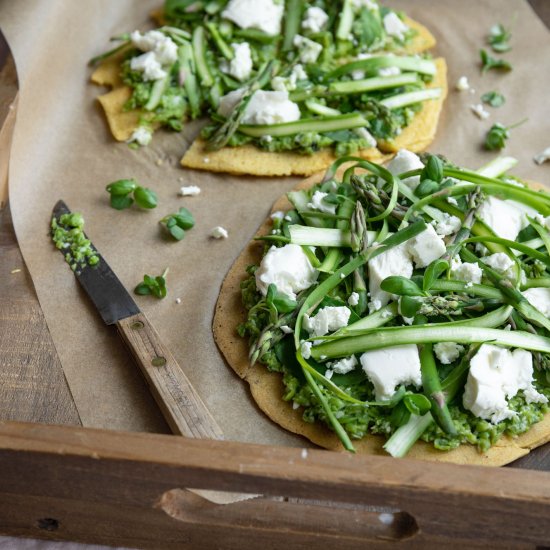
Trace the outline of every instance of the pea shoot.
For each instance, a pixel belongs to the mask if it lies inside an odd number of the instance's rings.
[[[136,286],[134,290],[135,294],[142,295],[151,295],[159,299],[165,298],[167,294],[166,279],[169,270],[167,267],[162,275],[154,277],[148,275],[144,275],[143,281]]]
[[[489,91],[481,96],[482,101],[492,107],[498,108],[504,104],[506,100],[503,94],[496,91]]]
[[[131,207],[134,202],[140,207],[146,209],[152,209],[156,207],[158,201],[156,193],[150,189],[138,185],[135,179],[122,179],[111,183],[105,187],[110,196],[110,206],[118,210],[122,210]]]
[[[490,28],[490,32],[487,41],[488,43],[495,52],[501,53],[509,51],[511,48],[509,41],[511,38],[511,31],[499,23],[494,25]]]
[[[191,212],[188,209],[181,207],[177,213],[168,215],[161,219],[159,223],[163,225],[169,234],[178,241],[184,238],[186,230],[193,228],[195,224],[195,220]]]
[[[485,49],[480,49],[480,55],[482,67],[482,73],[484,74],[490,70],[511,71],[513,66],[507,61],[503,59],[497,59],[491,56]]]
[[[485,148],[489,150],[500,150],[504,148],[506,144],[506,140],[509,138],[509,130],[518,126],[524,123],[528,119],[525,119],[517,123],[507,127],[499,123],[495,123],[489,130],[487,133],[485,141]]]

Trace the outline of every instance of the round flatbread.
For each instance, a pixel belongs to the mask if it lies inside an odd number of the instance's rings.
[[[248,340],[237,335],[236,328],[247,316],[241,301],[240,283],[246,278],[246,267],[260,262],[264,244],[253,240],[240,254],[224,279],[216,307],[213,322],[213,330],[215,341],[230,367],[249,384],[251,393],[259,408],[272,420],[289,431],[303,436],[319,446],[333,450],[344,450],[340,440],[331,430],[319,422],[313,424],[303,421],[301,409],[293,409],[292,403],[283,401],[282,397],[284,388],[281,374],[268,371],[266,367],[258,363],[250,365],[248,359]],[[430,444],[418,441],[408,453],[407,458],[462,464],[500,466],[509,463],[525,455],[532,449],[550,441],[550,413],[542,421],[532,426],[529,431],[516,438],[503,437],[485,453],[480,453],[475,446],[464,444],[452,451],[439,451]],[[357,453],[388,456],[382,448],[385,440],[382,436],[369,435],[360,440],[352,440]],[[272,211],[286,211],[292,207],[285,195],[274,204]],[[318,174],[301,182],[296,189],[308,188],[321,180],[323,174]],[[264,235],[270,233],[272,221],[268,216],[255,235]],[[542,187],[539,183],[532,187]]]

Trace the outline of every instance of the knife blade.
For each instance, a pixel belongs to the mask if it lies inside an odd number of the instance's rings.
[[[93,250],[98,254],[99,262],[94,267],[86,264],[74,271],[76,278],[107,325],[115,324],[122,338],[131,351],[160,409],[173,432],[187,437],[223,440],[223,432],[186,376],[168,349],[162,342],[157,332],[132,298],[103,257],[92,243]],[[64,202],[59,200],[53,210],[53,215],[58,221],[63,214],[69,214],[70,210]],[[61,249],[63,256],[65,251]]]

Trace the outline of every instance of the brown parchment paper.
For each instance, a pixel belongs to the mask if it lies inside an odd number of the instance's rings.
[[[137,299],[211,410],[229,439],[273,444],[304,445],[305,441],[278,428],[255,407],[246,385],[224,364],[211,335],[212,316],[221,282],[229,267],[269,212],[272,202],[295,185],[298,179],[269,179],[225,176],[185,170],[178,166],[181,156],[199,130],[197,122],[189,125],[184,134],[159,133],[149,147],[136,151],[113,141],[95,97],[102,91],[89,83],[88,58],[108,48],[108,37],[148,25],[147,13],[162,2],[145,0],[47,0],[0,0],[0,24],[14,52],[20,75],[21,94],[10,168],[10,198],[16,231],[70,387],[84,425],[119,430],[168,431],[137,370],[113,328],[105,327],[48,238],[48,222],[54,202],[60,198],[85,215],[87,232],[128,289],[132,289],[145,273],[157,275],[169,266],[168,297],[160,301],[146,297]],[[548,91],[550,87],[550,35],[523,0],[407,0],[387,1],[429,27],[439,41],[435,51],[448,61],[450,91],[432,150],[449,156],[466,167],[477,168],[496,156],[480,149],[486,131],[494,121],[510,124],[529,116],[528,122],[514,130],[505,152],[521,160],[515,173],[532,180],[550,183],[550,163],[538,168],[531,156],[550,145],[550,118],[548,114]],[[104,187],[110,181],[131,176],[159,193],[159,207],[152,211],[116,211],[110,208]],[[513,72],[480,74],[478,51],[491,25],[497,22],[513,25],[512,50],[504,56],[514,64]],[[190,209],[198,222],[181,243],[164,240],[159,233],[158,219],[184,205]],[[481,94],[497,88],[508,99],[504,108],[491,109],[491,118],[481,122],[470,112],[470,104],[479,103]],[[195,198],[177,197],[180,185],[199,185],[203,192]],[[453,91],[454,84],[461,75],[467,75],[476,93]],[[209,230],[218,224],[229,230],[229,240],[209,240]]]

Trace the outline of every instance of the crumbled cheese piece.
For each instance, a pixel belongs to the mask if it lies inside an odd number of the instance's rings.
[[[447,213],[443,213],[444,219],[445,220],[436,222],[435,226],[435,230],[438,235],[445,236],[453,234],[459,231],[461,227],[462,223],[458,217],[451,215]]]
[[[131,59],[130,64],[130,68],[134,71],[138,71],[143,73],[143,80],[149,81],[161,79],[167,76],[167,72],[163,69],[154,52],[151,51],[138,56]]]
[[[401,74],[401,69],[398,67],[383,67],[378,70],[378,76],[383,77],[395,76]]]
[[[445,365],[453,363],[460,355],[464,350],[464,346],[458,344],[453,342],[441,342],[434,345],[433,349],[436,356],[441,363]]]
[[[490,115],[490,113],[484,108],[482,104],[473,105],[473,103],[470,107],[470,108],[475,115],[482,120],[483,120],[487,119]]]
[[[522,292],[523,296],[527,299],[530,304],[532,305],[547,317],[550,317],[550,288],[544,287],[533,287],[535,288],[530,288]]]
[[[289,334],[293,333],[293,329],[291,328],[287,325],[283,325],[279,327],[284,334]]]
[[[231,46],[234,52],[234,58],[230,61],[228,73],[236,79],[242,82],[250,78],[253,65],[250,46],[247,42],[241,43],[232,43]]]
[[[388,164],[386,168],[394,175],[398,175],[411,170],[420,169],[424,168],[424,165],[420,159],[416,154],[411,152],[406,149],[400,149],[393,159]],[[414,190],[418,186],[420,179],[419,175],[402,180],[403,182]]]
[[[325,371],[325,379],[326,377],[329,381],[331,379],[334,373],[334,371],[329,368]]]
[[[292,299],[296,299],[296,292],[304,290],[310,287],[317,280],[318,272],[312,266],[307,256],[304,252],[301,246],[294,244],[289,244],[278,248],[273,246],[267,253],[262,260],[260,266],[255,275],[257,288],[265,297],[269,284],[275,284],[278,291],[285,294]]]
[[[477,263],[463,263],[457,258],[453,258],[451,269],[451,277],[456,280],[460,280],[469,283],[480,284],[483,272]]]
[[[178,48],[176,43],[169,37],[159,31],[153,30],[142,34],[138,31],[131,32],[130,38],[132,45],[144,52],[154,52],[156,60],[162,65],[171,65],[178,59]]]
[[[179,192],[180,196],[195,196],[199,195],[201,191],[200,187],[192,185],[190,186],[183,186],[181,187]]]
[[[365,78],[365,71],[361,70],[355,70],[351,72],[351,75],[353,80],[361,80]],[[355,61],[372,58],[373,57],[375,57],[375,54],[369,53],[361,53],[353,60]]]
[[[299,49],[299,58],[302,63],[306,64],[311,63],[315,63],[321,52],[323,48],[322,45],[310,39],[303,36],[296,34],[293,40],[293,45]]]
[[[272,142],[273,138],[271,135],[265,135],[261,137],[261,140],[267,143],[268,143]]]
[[[351,313],[350,309],[345,306],[327,306],[322,308],[312,317],[305,315],[303,325],[305,329],[309,332],[311,337],[322,336],[330,332],[333,332],[343,327],[347,326]]]
[[[227,239],[228,237],[228,231],[224,228],[220,226],[215,226],[210,232],[210,237],[217,239]]]
[[[499,237],[510,240],[515,240],[519,232],[529,224],[525,214],[534,215],[537,213],[534,209],[513,200],[505,200],[492,196],[488,196],[478,210],[478,215]]]
[[[281,25],[284,9],[284,3],[277,3],[272,0],[230,0],[222,13],[223,18],[231,20],[243,29],[253,28],[262,31],[271,36],[279,35],[281,29]]]
[[[259,90],[254,93],[245,110],[244,115],[241,121],[244,124],[273,124],[297,121],[300,117],[300,111],[297,104],[289,100],[288,92],[284,91],[267,91]],[[238,89],[227,94],[221,98],[218,113],[225,117],[229,116],[243,96],[244,90]]]
[[[369,279],[369,289],[372,300],[369,304],[369,312],[377,311],[389,302],[391,295],[380,288],[381,282],[386,278],[393,275],[399,275],[408,278],[412,277],[413,269],[413,265],[406,247],[406,243],[403,243],[384,252],[368,261]]]
[[[351,306],[357,306],[359,302],[359,294],[356,292],[352,292],[348,299],[348,304]]]
[[[280,211],[274,211],[270,216],[271,219],[274,220],[281,220],[283,219],[285,215],[284,212]]]
[[[532,384],[533,378],[532,353],[522,349],[517,349],[512,352],[508,349],[489,344],[483,344],[471,360],[469,372],[463,396],[463,406],[479,417],[490,421],[495,424],[505,419],[514,417],[518,414],[508,408],[506,399],[514,397],[519,390],[523,390],[528,403],[535,402],[547,403],[547,398],[536,391]]]
[[[395,12],[390,12],[384,16],[383,21],[384,28],[387,34],[396,38],[401,41],[403,41],[405,37],[405,34],[409,31],[409,27],[401,20]]]
[[[151,142],[152,138],[152,130],[144,126],[138,126],[134,131],[130,137],[128,141],[129,143],[134,142],[138,143],[141,146],[146,146]]]
[[[289,76],[288,77],[276,76],[271,80],[271,86],[273,90],[280,91],[292,91],[296,89],[298,81],[307,80],[308,76],[301,64],[296,64],[293,68]]]
[[[305,13],[305,16],[303,20],[301,25],[303,30],[309,30],[314,33],[320,32],[326,24],[329,18],[328,14],[322,9],[318,7],[313,6],[308,8]]]
[[[548,147],[541,152],[536,155],[535,155],[533,159],[536,164],[540,165],[549,160],[550,160],[550,147]]]
[[[449,197],[446,199],[448,203],[454,206],[458,206],[458,201],[453,197]]]
[[[175,301],[176,304],[181,304],[181,300],[180,298],[176,298]]]
[[[311,356],[311,354],[312,342],[303,341],[301,344],[300,350],[302,355],[304,359],[308,360]]]
[[[439,258],[445,253],[446,249],[445,243],[432,226],[428,225],[426,229],[413,238],[406,241],[407,249],[411,255],[417,268],[425,267],[435,260]]]
[[[470,86],[468,80],[466,76],[461,76],[458,80],[455,86],[456,90],[461,91],[466,91],[470,89]]]
[[[300,404],[295,401],[293,401],[292,406],[293,410],[296,410],[300,408]]]
[[[417,346],[413,344],[408,344],[364,352],[360,358],[362,368],[374,386],[376,400],[386,400],[391,398],[395,392],[397,386],[403,384],[412,384],[420,388],[422,381],[419,354]]]
[[[203,160],[204,163],[207,164],[210,162],[210,158],[208,157],[204,157]]]
[[[321,191],[315,191],[312,197],[310,202],[307,204],[308,208],[318,210],[322,212],[331,214],[335,214],[336,210],[336,204],[330,204],[323,200],[328,194]]]
[[[338,361],[329,364],[332,371],[338,374],[345,374],[353,370],[357,366],[358,362],[355,356],[349,356],[351,357],[344,358]]]
[[[499,252],[482,258],[482,261],[490,267],[499,272],[504,274],[511,268],[515,265],[514,261],[505,253]]]
[[[378,11],[379,9],[378,5],[375,1],[371,0],[352,0],[352,3],[353,7],[357,9],[366,8],[371,11]]]

